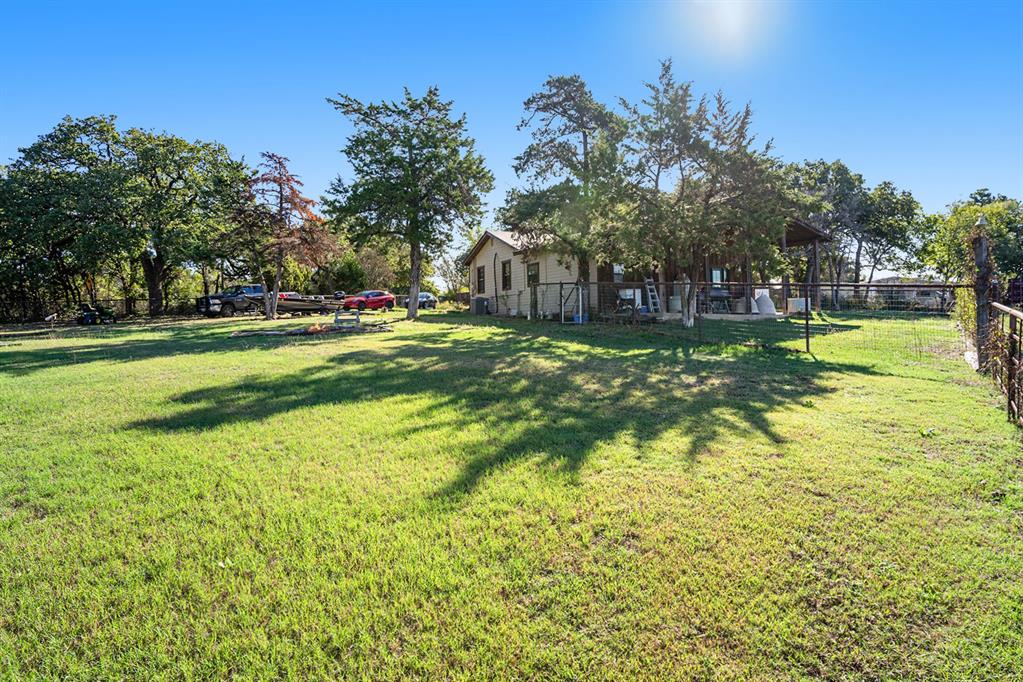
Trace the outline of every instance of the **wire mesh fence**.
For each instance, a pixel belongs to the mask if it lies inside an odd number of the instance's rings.
[[[84,311],[91,310],[101,312],[105,316],[110,315],[117,319],[124,319],[150,316],[150,298],[98,298],[82,300],[79,304],[69,303],[52,306],[41,311],[0,310],[0,323],[17,323],[39,321],[44,319],[61,322],[72,322],[81,318]],[[162,307],[159,316],[175,317],[199,315],[195,298],[168,298],[162,300]]]
[[[146,298],[132,299],[98,299],[93,305],[106,307],[114,311],[120,318],[149,315],[150,307],[150,300]],[[194,315],[198,314],[196,307],[196,298],[175,298],[163,300],[163,310],[162,315],[173,316]]]
[[[964,285],[896,282],[850,283],[712,282],[644,282],[538,283],[523,291],[504,292],[476,302],[473,311],[525,317],[567,324],[592,323],[655,326],[659,333],[672,334],[688,342],[777,346],[814,352],[859,348],[914,355],[961,352],[963,340],[955,314],[958,303],[973,291]]]
[[[990,374],[998,387],[1006,398],[1006,411],[1009,419],[1018,425],[1023,425],[1023,401],[1021,397],[1023,386],[1020,375],[1022,361],[1021,354],[1021,335],[1023,335],[1023,312],[996,302],[990,302],[990,323],[986,337],[980,342],[985,345],[978,357],[981,368]]]

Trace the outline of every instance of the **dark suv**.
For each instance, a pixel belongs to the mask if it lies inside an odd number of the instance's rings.
[[[196,298],[196,311],[209,317],[220,316],[232,316],[237,312],[247,312],[254,311],[257,307],[255,303],[246,298],[246,295],[253,296],[263,296],[263,286],[255,283],[230,287],[223,292],[204,297]]]

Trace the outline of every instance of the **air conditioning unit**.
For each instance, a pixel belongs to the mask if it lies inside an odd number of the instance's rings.
[[[485,315],[489,313],[489,299],[486,297],[475,297],[472,301],[471,310],[472,314],[479,315]]]

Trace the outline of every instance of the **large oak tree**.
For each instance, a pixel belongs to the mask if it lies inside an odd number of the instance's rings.
[[[131,128],[124,136],[126,167],[131,177],[132,209],[129,223],[141,242],[140,259],[148,293],[150,314],[156,315],[163,312],[167,284],[177,268],[191,261],[196,254],[205,253],[207,243],[226,232],[229,217],[227,196],[244,178],[244,166],[231,159],[224,145],[215,142],[189,141],[172,135]]]

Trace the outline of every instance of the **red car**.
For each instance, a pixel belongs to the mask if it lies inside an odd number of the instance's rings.
[[[342,308],[347,311],[355,308],[359,310],[374,309],[392,309],[395,304],[395,299],[394,295],[386,291],[374,290],[367,290],[354,295],[348,296],[344,299]]]

